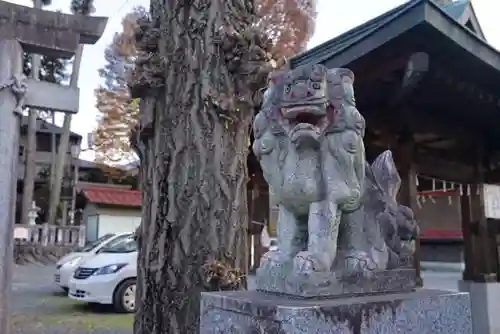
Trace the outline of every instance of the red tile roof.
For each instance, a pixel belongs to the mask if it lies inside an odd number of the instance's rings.
[[[90,203],[96,204],[107,205],[123,206],[128,207],[140,207],[142,204],[141,195],[141,191],[133,190],[100,186],[84,185],[81,189],[84,195]]]

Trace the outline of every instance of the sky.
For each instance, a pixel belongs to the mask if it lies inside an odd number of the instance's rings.
[[[94,90],[99,86],[102,81],[98,74],[98,69],[104,66],[104,51],[107,45],[112,41],[113,35],[121,30],[121,19],[136,6],[149,7],[149,0],[95,0],[96,11],[95,16],[107,16],[109,20],[104,34],[100,40],[94,45],[85,46],[82,61],[79,80],[80,94],[80,105],[78,114],[72,118],[72,131],[84,136],[81,159],[93,160],[94,156],[93,151],[87,150],[87,134],[95,129],[99,113],[95,106]],[[326,41],[391,9],[402,4],[406,0],[318,0],[316,28],[308,47],[313,47]],[[498,13],[500,13],[500,0],[471,0],[487,41],[500,51],[500,29],[495,29],[495,24],[498,28]],[[61,10],[65,13],[69,11],[70,0],[54,0],[48,10]],[[32,5],[32,0],[8,0],[6,1],[28,6]],[[57,115],[56,122],[62,124],[63,115]]]

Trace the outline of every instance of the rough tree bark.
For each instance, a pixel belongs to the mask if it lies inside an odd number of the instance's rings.
[[[249,135],[255,107],[260,101],[259,90],[266,85],[267,75],[272,68],[271,56],[267,51],[271,45],[253,28],[254,13],[253,0],[193,0],[188,2],[177,0],[151,0],[151,19],[142,19],[137,37],[142,54],[138,61],[132,89],[133,96],[141,96],[140,121],[133,141],[141,159],[141,174],[143,197],[143,221],[137,232],[140,248],[138,260],[137,306],[134,328],[135,334],[198,333],[199,327],[200,292],[214,288],[206,284],[206,271],[202,268],[207,261],[216,260],[234,268],[247,269],[247,168],[246,161],[249,150]]]

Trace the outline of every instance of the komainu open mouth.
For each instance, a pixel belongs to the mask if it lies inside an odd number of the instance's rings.
[[[314,126],[318,126],[319,127],[324,118],[324,116],[304,112],[298,113],[293,120],[291,121],[299,124],[302,123],[306,123]]]
[[[285,108],[282,108],[282,119],[286,126],[289,130],[289,134],[293,141],[299,137],[304,135],[307,136],[319,137],[320,133],[323,131],[327,124],[327,115],[324,107],[312,105],[308,105],[306,106],[297,106]]]
[[[281,113],[282,124],[287,131],[291,142],[295,144],[297,148],[306,149],[306,148],[319,149],[320,137],[327,124],[327,116],[324,108],[313,105],[303,106],[297,106],[282,108]]]

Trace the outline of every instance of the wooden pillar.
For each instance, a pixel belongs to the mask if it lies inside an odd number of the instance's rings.
[[[408,131],[399,136],[394,154],[395,162],[401,177],[401,187],[398,198],[400,203],[412,209],[415,214],[417,211],[417,195],[418,191],[417,186],[416,151],[414,138],[412,133]],[[418,235],[415,243],[414,266],[417,277],[417,286],[423,286],[423,282],[420,271],[420,240]],[[415,217],[417,221],[418,223],[418,217]]]
[[[253,236],[254,241],[253,250],[253,258],[251,258],[252,251],[249,254],[250,263],[254,262],[254,267],[258,268],[260,265],[260,260],[264,252],[263,248],[260,241],[261,233],[264,226],[268,223],[269,211],[269,201],[268,186],[262,175],[262,171],[258,168],[254,168],[250,173],[251,177],[248,188],[248,200],[249,222],[251,225],[250,232]]]
[[[463,275],[463,281],[486,282],[494,282],[498,281],[498,263],[495,236],[488,225],[488,221],[485,210],[484,185],[487,180],[485,178],[485,171],[489,168],[488,154],[484,149],[485,145],[482,143],[477,143],[472,151],[476,153],[474,157],[474,172],[472,178],[472,183],[463,193],[461,197],[461,218],[464,247],[464,253],[465,269]]]
[[[256,221],[262,224],[262,228],[266,225],[269,231],[268,222],[269,224],[269,195],[268,188],[267,184],[260,184],[259,186],[258,195],[255,202],[256,209],[255,214]],[[261,243],[261,234],[256,235],[255,259],[256,268],[260,266],[260,261],[266,250]]]
[[[252,231],[252,211],[253,207],[252,202],[252,192],[251,177],[251,173],[250,176],[250,180],[247,184],[247,201],[248,223],[248,232],[247,230],[248,236],[248,250],[247,248],[248,254],[247,252],[248,258],[247,262],[249,265],[248,272],[250,272],[251,264],[252,264],[251,257],[252,252],[251,251],[252,244],[252,240],[250,236],[253,234]]]
[[[460,197],[460,204],[461,212],[460,216],[462,229],[465,269],[463,273],[463,281],[472,281],[474,278],[476,272],[474,255],[473,240],[472,229],[473,231],[472,220],[472,215],[471,198],[469,193],[470,189],[465,189]]]
[[[486,225],[487,225],[486,234],[489,244],[488,250],[491,257],[491,264],[490,271],[496,273],[496,280],[500,282],[500,219],[495,215],[495,217],[487,217],[486,214],[489,210],[486,209],[486,197],[485,184],[495,184],[495,182],[485,176],[487,175],[491,175],[491,169],[492,165],[490,160],[491,150],[488,146],[486,146],[482,161],[483,173],[482,177],[484,181],[482,192],[482,202]],[[488,201],[494,201],[493,199],[489,198]]]
[[[472,280],[479,282],[497,282],[497,261],[492,243],[493,240],[489,234],[489,229],[484,204],[484,195],[485,169],[488,164],[487,155],[483,149],[484,145],[478,145],[475,150],[476,154],[473,183],[471,186],[470,195],[472,223],[471,227],[472,253],[469,257],[468,261],[473,261],[469,266],[474,268],[474,273]]]

